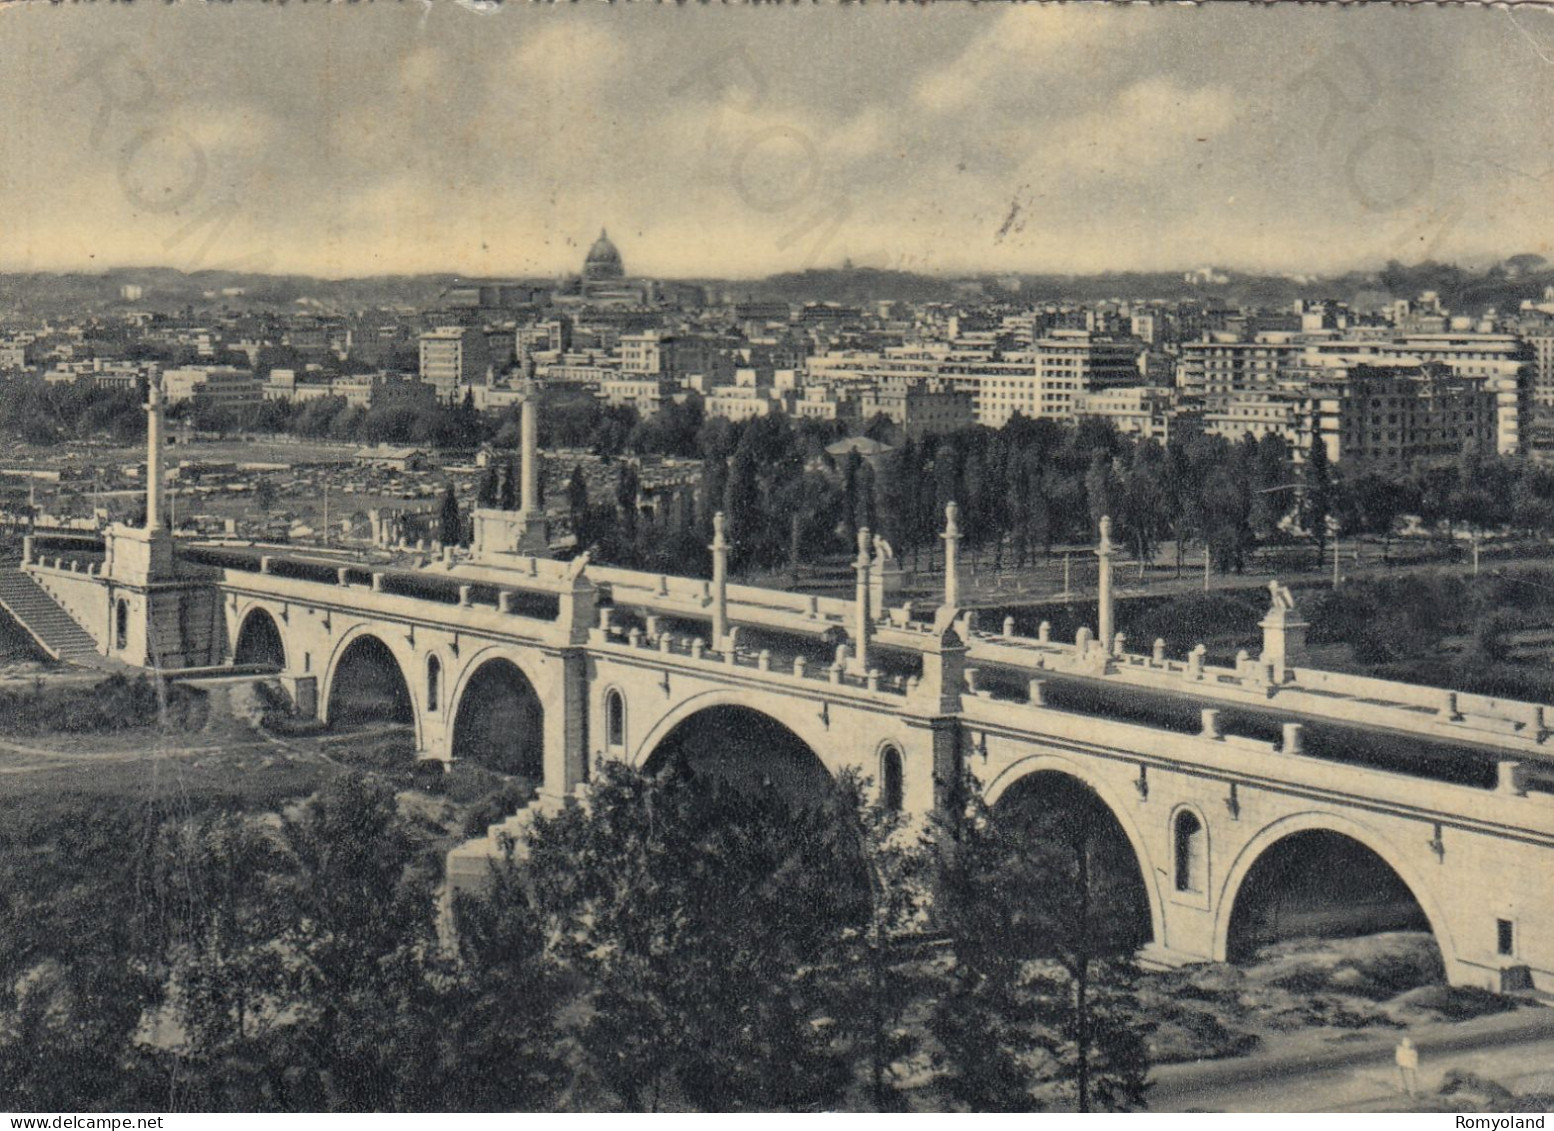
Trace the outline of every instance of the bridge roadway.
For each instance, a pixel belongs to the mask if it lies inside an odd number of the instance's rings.
[[[1101,710],[1149,702],[1145,713],[1171,714],[1168,704],[1211,704],[1232,713],[1309,722],[1323,720],[1346,727],[1350,733],[1383,733],[1425,740],[1421,751],[1444,745],[1491,754],[1515,753],[1533,763],[1554,766],[1554,709],[1536,704],[1298,667],[1289,680],[1277,683],[1250,656],[1234,669],[1167,658],[1163,647],[1146,654],[1111,650],[1104,663],[1042,633],[1036,639],[982,629],[972,611],[956,624],[966,645],[972,693],[986,682],[996,698],[1009,695],[1008,672],[1049,681],[1053,689],[1082,680],[1103,689]],[[727,621],[771,649],[777,662],[803,656],[812,664],[829,658],[836,642],[851,640],[856,622],[854,601],[729,584],[727,588]],[[587,575],[606,603],[613,603],[624,633],[633,620],[646,629],[647,617],[701,631],[711,622],[712,582],[589,565]],[[461,563],[404,571],[419,581],[484,588],[491,604],[498,589],[547,595],[555,564],[527,558],[517,577],[511,569]],[[908,679],[931,632],[928,624],[911,621],[905,606],[888,610],[870,627],[870,644],[884,683]],[[308,564],[333,575],[344,557],[290,553],[279,559]],[[258,565],[259,551],[231,549],[232,560]]]

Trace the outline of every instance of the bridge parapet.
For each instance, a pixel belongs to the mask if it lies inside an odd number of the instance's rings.
[[[1009,700],[970,696],[964,701],[961,719],[969,734],[967,762],[995,799],[1016,763],[1030,755],[1031,745],[1107,761],[1135,764],[1145,779],[1150,771],[1163,771],[1235,785],[1241,790],[1262,789],[1328,803],[1360,806],[1418,819],[1426,832],[1439,825],[1526,838],[1554,848],[1554,794],[1524,791],[1520,771],[1512,764],[1503,769],[1497,788],[1485,789],[1318,758],[1302,752],[1297,726],[1278,744],[1219,732],[1218,726],[1207,726],[1202,734],[1184,734],[1127,722],[1105,720]]]
[[[743,679],[754,678],[778,688],[817,690],[824,684],[828,695],[860,700],[897,710],[919,688],[919,681],[886,677],[876,670],[865,675],[850,674],[842,664],[809,664],[804,656],[773,655],[769,650],[711,650],[700,637],[676,637],[664,633],[655,640],[635,629],[624,641],[596,628],[590,641],[590,648],[615,657],[634,654],[653,666],[706,673],[711,668],[733,669]]]
[[[476,599],[468,589],[453,588],[442,601],[422,594],[399,593],[381,585],[380,578],[397,576],[418,577],[415,573],[400,575],[375,572],[370,587],[354,579],[317,580],[226,569],[218,585],[225,593],[345,614],[466,631],[474,634],[560,646],[580,643],[574,626],[561,606],[542,614],[531,604],[519,608],[508,594],[496,592],[488,599]]]
[[[729,621],[799,633],[817,635],[835,626],[847,627],[854,612],[854,603],[840,599],[741,585],[726,586]],[[710,617],[714,598],[712,581],[684,578],[606,567],[589,567],[589,576],[596,584],[608,586],[617,605],[689,617]]]
[[[104,572],[104,559],[102,554],[67,552],[59,555],[47,555],[23,564],[23,569],[41,579],[48,576],[69,575],[95,577]]]
[[[1268,663],[1245,655],[1236,668],[1207,664],[1198,648],[1183,662],[1165,658],[1162,652],[1105,654],[1099,662],[1095,643],[1087,650],[1055,641],[973,633],[968,643],[968,662],[1037,672],[1046,671],[1104,680],[1146,689],[1244,705],[1273,704],[1279,709],[1334,721],[1408,732],[1451,741],[1468,742],[1554,761],[1554,707],[1306,668],[1287,669],[1287,681],[1280,682]]]

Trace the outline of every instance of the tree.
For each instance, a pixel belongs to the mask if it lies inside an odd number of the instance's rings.
[[[289,1002],[283,953],[274,943],[289,922],[286,910],[274,897],[272,880],[288,866],[282,848],[271,832],[241,816],[220,814],[183,829],[166,829],[166,855],[178,864],[168,872],[177,881],[174,903],[186,928],[168,947],[176,1013],[186,1035],[179,1058],[185,1106],[204,1108],[241,1107],[260,1109],[270,1106],[283,1069],[275,1037]]]
[[[624,461],[617,470],[615,489],[615,500],[617,520],[622,539],[628,549],[636,545],[638,531],[640,479],[636,466]]]
[[[1367,471],[1357,477],[1341,479],[1337,487],[1337,507],[1343,517],[1342,525],[1345,529],[1380,536],[1383,540],[1383,561],[1389,558],[1390,541],[1399,518],[1418,503],[1408,485],[1373,471]]]
[[[1324,552],[1328,533],[1328,518],[1333,515],[1334,504],[1331,469],[1325,442],[1318,436],[1311,445],[1304,470],[1301,508],[1302,525],[1315,542],[1319,557]]]
[[[1111,455],[1106,451],[1098,449],[1092,454],[1084,479],[1084,488],[1092,531],[1098,526],[1101,517],[1110,516],[1121,517],[1123,485],[1114,467]]]
[[[278,500],[278,489],[273,480],[266,476],[259,478],[255,486],[255,503],[261,513],[268,514],[273,510]]]
[[[851,545],[856,543],[856,533],[860,524],[859,481],[863,460],[858,451],[854,449],[849,451],[843,465],[842,476],[843,507],[842,522],[842,535],[844,542]]]
[[[1147,565],[1152,561],[1160,534],[1165,527],[1166,501],[1163,480],[1164,455],[1158,444],[1152,440],[1143,440],[1135,447],[1133,459],[1123,480],[1119,516],[1123,535],[1131,545],[1142,580]]]
[[[855,934],[869,914],[857,845],[832,804],[793,806],[766,790],[745,791],[677,768],[654,777],[614,762],[604,767],[592,786],[587,808],[572,804],[553,817],[537,817],[526,837],[525,883],[558,960],[582,979],[578,1044],[583,1068],[629,1110],[655,1110],[669,1101],[719,1111],[823,1107],[835,1102],[848,1080],[848,1062],[831,1037],[836,1018],[822,972],[835,964],[835,948],[847,928]]]
[[[1167,445],[1161,472],[1161,483],[1163,516],[1175,546],[1176,573],[1179,578],[1183,573],[1184,544],[1190,536],[1202,536],[1204,529],[1201,471],[1189,448],[1174,438]]]
[[[188,1040],[169,1072],[189,1088],[188,1106],[211,1109],[437,1110],[456,1076],[456,1056],[438,1043],[448,1028],[447,970],[438,971],[433,942],[434,909],[430,885],[410,869],[417,850],[399,817],[392,787],[354,774],[335,778],[276,830],[232,819],[216,820],[197,832],[183,891],[189,930],[171,950]]]
[[[500,509],[508,511],[515,510],[518,503],[518,492],[519,488],[516,482],[517,474],[512,460],[510,458],[501,465],[499,476],[498,493],[498,504]]]
[[[462,894],[454,899],[458,961],[443,1013],[450,1025],[440,1045],[451,1053],[457,1083],[446,1095],[445,1104],[470,1111],[531,1111],[552,1108],[570,1074],[558,1014],[571,997],[565,976],[548,952],[542,922],[524,885],[524,875],[509,846],[503,858],[494,865],[485,888],[478,895]]]
[[[990,812],[967,774],[940,885],[940,921],[950,936],[956,967],[956,991],[935,1012],[935,1030],[947,1056],[946,1087],[952,1097],[976,1110],[1034,1110],[1044,1096],[1072,1101],[1077,1110],[1132,1110],[1143,1105],[1147,1072],[1144,1039],[1147,1029],[1131,996],[1133,974],[1129,957],[1142,940],[1137,917],[1143,882],[1116,862],[1118,841],[1109,835],[1105,804],[1077,782],[1046,797],[1027,790]]]
[[[463,545],[465,542],[461,510],[453,484],[449,483],[446,487],[442,498],[439,517],[440,540],[444,546]]]
[[[764,535],[760,485],[757,458],[751,449],[741,445],[731,461],[723,497],[722,509],[725,515],[731,566],[737,570],[759,562],[762,557]]]
[[[276,882],[277,894],[294,919],[278,940],[290,957],[287,982],[291,1017],[283,1043],[306,1102],[327,1103],[336,1110],[406,1110],[426,1106],[426,1064],[414,1036],[426,1030],[427,999],[423,960],[433,952],[434,908],[429,884],[407,872],[416,848],[399,818],[393,789],[386,783],[351,774],[332,780],[293,818],[283,818],[281,840],[290,862]]]
[[[585,523],[590,501],[586,477],[583,472],[582,465],[574,465],[567,487],[567,499],[568,511],[574,533],[581,537],[581,531]]]
[[[1250,522],[1254,534],[1261,539],[1268,539],[1276,533],[1281,522],[1290,509],[1292,500],[1288,446],[1282,438],[1271,433],[1256,441],[1248,434],[1240,453],[1247,471],[1251,504]]]
[[[875,474],[871,464],[864,462],[858,472],[852,524],[855,544],[857,530],[866,528],[872,531],[879,531],[876,498]]]
[[[925,964],[908,953],[904,959],[892,953],[899,942],[911,946],[923,928],[931,900],[933,858],[930,841],[904,815],[866,797],[867,781],[848,771],[838,779],[836,814],[850,826],[868,872],[871,907],[865,932],[842,932],[825,992],[837,1005],[843,1033],[852,1043],[855,1060],[864,1066],[870,1102],[876,1111],[904,1110],[903,1067],[922,1051],[917,1025],[910,1023],[943,984],[942,973],[932,964]]]
[[[484,508],[492,508],[497,506],[499,502],[499,488],[496,465],[489,462],[482,473],[477,490],[477,506]]]

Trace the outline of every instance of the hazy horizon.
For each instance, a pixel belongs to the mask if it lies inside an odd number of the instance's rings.
[[[1158,7],[712,7],[508,5],[493,11],[431,0],[415,5],[8,6],[0,11],[0,82],[12,120],[0,143],[0,272],[219,268],[335,280],[376,276],[551,277],[575,273],[599,229],[607,226],[633,275],[736,281],[843,263],[936,275],[1179,272],[1207,265],[1253,275],[1329,275],[1428,258],[1477,265],[1527,251],[1554,257],[1543,216],[1554,193],[1554,14],[1542,9]]]

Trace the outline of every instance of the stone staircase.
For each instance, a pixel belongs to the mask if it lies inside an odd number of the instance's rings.
[[[485,836],[464,842],[451,850],[446,859],[446,882],[451,890],[478,890],[489,880],[491,864],[502,858],[504,840],[511,838],[520,857],[523,853],[523,833],[537,815],[553,816],[565,804],[554,799],[536,796],[514,814],[489,827]],[[574,788],[570,797],[586,804],[589,788],[585,783]]]
[[[13,563],[0,567],[0,604],[51,659],[92,667],[105,668],[118,666],[99,653],[92,637],[46,592],[36,580]]]

